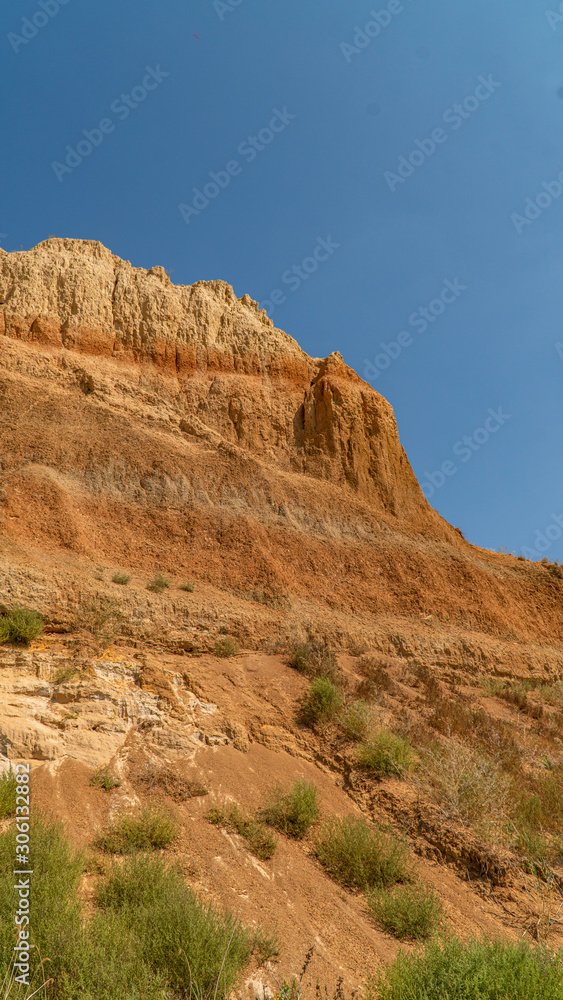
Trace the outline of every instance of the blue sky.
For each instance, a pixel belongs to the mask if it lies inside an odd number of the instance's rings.
[[[563,197],[557,192],[563,172],[563,18],[556,0],[472,0],[471,4],[390,0],[385,3],[290,0],[171,0],[159,6],[152,1],[9,0],[2,8],[0,73],[4,103],[0,236],[4,250],[27,249],[51,235],[96,239],[136,266],[165,265],[176,284],[220,277],[267,306],[275,322],[317,358],[335,350],[393,404],[408,457],[433,506],[478,545],[563,559],[563,467],[561,461],[563,378]]]

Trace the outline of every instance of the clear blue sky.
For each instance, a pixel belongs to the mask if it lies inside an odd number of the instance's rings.
[[[50,235],[96,239],[136,266],[164,265],[178,284],[220,277],[269,307],[273,320],[314,357],[336,351],[393,404],[406,452],[432,504],[475,544],[517,552],[543,545],[550,559],[563,559],[563,533],[551,516],[563,514],[562,415],[563,373],[563,196],[557,197],[557,177],[563,169],[563,18],[550,0],[392,1],[388,2],[279,0],[169,0],[161,5],[147,0],[65,0],[7,0],[1,14],[3,121],[0,236],[4,249],[28,249]],[[208,186],[196,212],[179,211]],[[84,129],[96,143],[82,160],[67,149],[89,151]]]

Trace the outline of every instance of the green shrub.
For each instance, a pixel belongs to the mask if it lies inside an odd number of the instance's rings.
[[[317,798],[317,790],[314,784],[296,780],[287,791],[278,786],[271,791],[270,796],[260,814],[261,818],[267,823],[286,835],[297,838],[303,838],[308,831],[320,818],[320,810]]]
[[[105,852],[119,854],[127,854],[139,850],[154,850],[168,847],[176,837],[178,832],[176,822],[164,808],[157,806],[146,806],[137,812],[123,815],[97,838],[94,845]]]
[[[159,572],[147,585],[147,589],[152,592],[161,593],[164,589],[169,588],[170,584]]]
[[[27,645],[41,634],[44,628],[44,619],[35,611],[25,607],[15,606],[0,616],[0,644],[8,642]]]
[[[341,715],[339,721],[344,734],[348,739],[356,741],[365,739],[373,722],[373,713],[368,703],[363,699],[356,699],[346,706]]]
[[[534,947],[527,943],[507,943],[499,941],[471,941],[463,943],[454,938],[450,938],[441,943],[429,944],[422,953],[401,953],[381,977],[370,980],[367,997],[373,1000],[426,1000],[433,997],[442,1000],[539,1000],[563,1000],[563,954],[555,955],[539,947]]]
[[[62,827],[37,818],[31,823],[29,856],[33,858],[32,893],[31,987],[9,993],[10,1000],[22,1000],[41,987],[45,977],[53,980],[45,995],[53,1000],[159,1000],[166,996],[181,996],[190,1000],[209,1000],[229,994],[253,949],[263,961],[277,953],[276,937],[241,926],[229,912],[224,914],[200,900],[185,885],[182,873],[153,855],[134,855],[103,869],[96,888],[94,913],[83,913],[80,889],[84,857],[70,846]],[[18,906],[13,874],[16,828],[0,835],[0,968],[10,973],[16,940],[14,914]],[[45,959],[44,974],[39,958]]]
[[[443,909],[439,897],[432,889],[421,884],[398,886],[392,889],[372,893],[368,898],[368,903],[371,913],[387,932],[400,939],[413,939],[424,940],[431,936],[437,929],[442,919]]]
[[[109,791],[120,786],[120,781],[111,776],[106,766],[105,768],[97,768],[90,780],[90,785],[99,787],[105,791]]]
[[[179,586],[180,590],[191,593],[194,591],[194,585],[191,581]]]
[[[343,702],[342,695],[332,681],[327,678],[320,677],[312,680],[309,692],[302,705],[301,714],[304,721],[309,724],[332,721],[337,716],[342,708]]]
[[[223,637],[215,643],[214,650],[216,655],[223,658],[228,658],[239,653],[239,648],[236,642],[231,637]]]
[[[408,772],[413,766],[413,753],[407,741],[387,730],[381,729],[363,742],[358,749],[358,763],[380,775],[397,775],[401,776]]]
[[[130,581],[131,577],[129,575],[121,573],[116,573],[112,578],[112,582],[119,585],[127,585]]]
[[[249,817],[242,813],[235,804],[228,807],[215,807],[210,810],[206,818],[213,824],[222,827],[228,831],[238,833],[244,840],[249,851],[261,860],[269,860],[274,854],[277,844],[276,838],[267,828],[261,820]]]
[[[335,653],[331,650],[326,642],[312,639],[308,643],[294,646],[287,664],[309,678],[324,677],[335,682],[338,674],[338,666]]]
[[[345,886],[364,889],[389,886],[409,879],[408,852],[406,844],[391,832],[381,827],[372,826],[363,818],[347,816],[326,821],[318,834],[315,845],[316,856],[330,876]]]
[[[15,815],[16,809],[16,775],[11,766],[9,771],[2,774],[0,778],[0,819]]]
[[[239,973],[248,961],[253,950],[258,950],[262,958],[271,957],[277,951],[275,943],[258,929],[254,931],[242,926],[232,914],[218,912],[214,906],[202,902],[185,886],[181,872],[159,858],[138,855],[128,859],[121,865],[114,864],[108,876],[96,893],[96,903],[121,920],[122,926],[128,926],[137,938],[140,959],[183,996],[211,998],[220,987],[220,996],[226,996],[232,991]]]

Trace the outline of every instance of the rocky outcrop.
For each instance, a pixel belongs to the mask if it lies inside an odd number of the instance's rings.
[[[42,580],[40,608],[56,615],[69,581],[55,585],[52,567],[91,582],[97,565],[124,569],[143,587],[149,574],[161,569],[179,584],[186,577],[216,589],[210,603],[216,616],[217,593],[248,602],[236,611],[237,636],[254,647],[291,620],[292,629],[323,628],[334,636],[372,636],[384,617],[407,616],[514,640],[562,642],[563,630],[562,581],[547,568],[472,547],[425,500],[400,443],[392,407],[333,352],[327,359],[311,358],[246,295],[239,300],[222,280],[175,287],[162,268],[137,269],[92,241],[50,239],[27,252],[0,254],[0,539],[0,586],[9,589],[2,597],[36,602],[36,580]],[[199,646],[198,626],[187,630],[182,608],[173,610],[171,649],[183,641]],[[143,631],[132,610],[131,636]]]
[[[274,328],[271,320],[247,294],[239,300],[224,281],[198,282],[192,286],[174,286],[162,267],[134,268],[97,242],[51,238],[28,252],[0,253],[0,335],[67,355],[111,359],[125,366],[150,367],[166,376],[166,392],[183,403],[183,431],[201,438],[211,431],[254,455],[274,461],[280,466],[344,485],[382,505],[381,513],[433,524],[434,532],[444,537],[444,528],[423,497],[398,438],[392,407],[348,367],[337,351],[324,360],[310,358],[288,334]],[[87,393],[96,387],[92,375],[84,376],[80,386]]]

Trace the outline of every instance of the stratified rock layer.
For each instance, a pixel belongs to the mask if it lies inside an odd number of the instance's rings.
[[[563,639],[562,583],[545,569],[469,546],[426,502],[400,443],[391,406],[334,353],[325,359],[310,359],[291,337],[276,328],[248,295],[239,300],[222,280],[175,287],[162,268],[136,269],[92,241],[50,239],[26,253],[0,253],[0,530],[5,540],[27,547],[27,565],[40,552],[69,550],[91,563],[108,563],[144,574],[158,569],[183,575],[276,609],[278,626],[284,617],[331,626],[339,633],[369,634],[383,615],[415,615],[505,636]],[[24,585],[12,595],[24,598]]]

